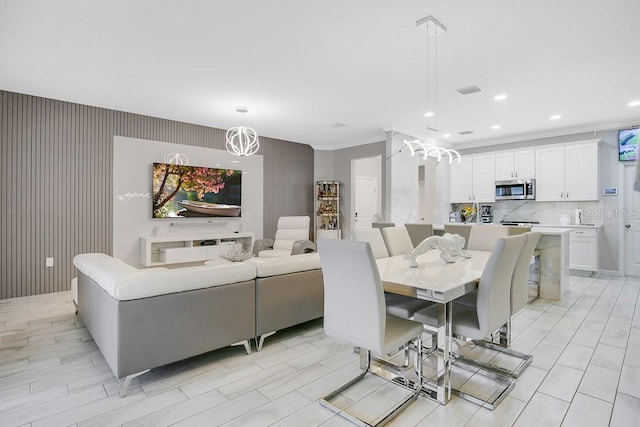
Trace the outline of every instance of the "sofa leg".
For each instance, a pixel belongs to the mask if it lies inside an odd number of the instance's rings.
[[[277,331],[273,331],[264,334],[259,337],[260,338],[256,337],[257,351],[261,351],[262,348],[264,343],[265,339],[275,334],[276,332]]]
[[[136,377],[146,373],[150,371],[150,369],[148,369],[143,371],[129,375],[125,377],[121,378],[118,379],[119,389],[119,394],[121,398],[126,396],[127,394],[129,385],[131,380]]]
[[[249,340],[249,339],[234,343],[230,345],[232,346],[236,346],[243,345],[247,354],[251,354],[251,344]]]

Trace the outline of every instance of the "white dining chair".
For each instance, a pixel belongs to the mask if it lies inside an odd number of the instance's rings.
[[[352,233],[354,240],[362,242],[368,242],[370,246],[375,259],[385,258],[389,256],[388,251],[379,228],[355,228]]]
[[[511,309],[510,295],[512,278],[517,260],[527,238],[526,235],[499,237],[496,243],[479,280],[476,307],[470,307],[452,303],[452,334],[457,338],[477,340],[481,340],[500,328],[509,321]],[[424,324],[426,329],[432,333],[432,341],[437,338],[434,336],[438,326],[438,307],[433,306],[415,313],[414,319]],[[477,361],[456,356],[458,360],[473,362]],[[486,403],[483,399],[477,399]]]
[[[468,250],[491,251],[497,241],[501,237],[505,237],[509,235],[509,228],[505,226],[475,225],[471,227],[467,248]]]
[[[411,318],[415,312],[430,306],[433,303],[407,296],[385,292],[386,309],[389,314],[404,318]],[[389,255],[382,236],[380,228],[356,228],[353,232],[353,236],[355,240],[369,243],[371,247],[374,258],[378,259],[388,257]]]
[[[396,226],[392,227],[386,227],[381,229],[383,238],[389,254],[389,256],[405,255],[407,253],[411,252],[414,248],[407,230],[404,226]]]
[[[496,331],[490,335],[490,339],[474,340],[474,343],[485,348],[489,348],[523,361],[511,369],[507,369],[490,363],[472,363],[475,365],[503,375],[518,377],[532,363],[532,356],[509,348],[511,343],[511,318],[518,312],[527,305],[528,299],[529,269],[535,248],[540,238],[540,232],[529,232],[521,234],[527,238],[515,264],[511,282],[510,295],[510,315],[509,320]],[[474,308],[477,303],[477,290],[453,301],[455,305],[461,305]],[[494,334],[498,339],[498,344],[495,343]]]
[[[406,223],[405,226],[408,232],[414,248],[418,246],[423,240],[433,235],[433,225],[424,223]]]
[[[394,417],[403,409],[416,399],[422,388],[422,324],[385,313],[385,302],[382,284],[374,257],[369,244],[365,242],[338,240],[318,240],[318,246],[324,283],[324,327],[326,335],[359,347],[365,354],[366,361],[362,373],[320,400],[321,405],[330,409],[345,418],[360,425],[383,425]],[[376,355],[387,356],[403,350],[408,346],[416,350],[414,365],[418,380],[412,388],[394,381],[394,384],[410,389],[412,393],[405,398],[396,406],[372,422],[365,421],[332,404],[330,400],[365,377],[370,368],[372,353]]]

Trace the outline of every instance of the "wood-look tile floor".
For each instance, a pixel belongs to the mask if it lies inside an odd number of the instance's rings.
[[[346,426],[350,424],[319,405],[318,399],[358,373],[358,358],[351,347],[324,336],[321,321],[315,321],[278,333],[269,339],[261,352],[246,355],[240,347],[229,347],[154,370],[133,380],[128,397],[119,398],[116,381],[80,319],[75,314],[69,291],[0,301],[0,426],[219,426],[312,426]],[[570,294],[560,302],[537,300],[514,318],[514,348],[534,355],[533,363],[518,380],[510,395],[493,411],[454,397],[449,405],[443,406],[421,397],[391,423],[395,426],[558,426],[638,426],[640,422],[640,312],[638,308],[640,280],[628,278],[594,278],[572,277]],[[342,395],[338,400],[359,414],[374,418],[403,392],[373,376]],[[466,387],[476,387],[470,380]]]

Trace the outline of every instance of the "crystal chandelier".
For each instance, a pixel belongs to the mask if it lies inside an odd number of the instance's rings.
[[[240,126],[230,128],[226,133],[226,148],[229,153],[238,156],[249,156],[255,154],[259,148],[259,140],[256,131],[252,128],[242,125]],[[249,111],[246,107],[238,106],[240,107],[236,107],[236,111],[243,114]]]

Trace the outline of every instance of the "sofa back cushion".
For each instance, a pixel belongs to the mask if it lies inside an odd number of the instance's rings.
[[[319,269],[321,268],[318,253],[309,253],[290,256],[273,258],[251,258],[245,261],[245,263],[254,267],[257,277],[267,277],[298,272]]]
[[[163,268],[137,269],[119,260],[104,254],[82,254],[74,257],[74,265],[81,271],[88,276],[110,295],[117,300],[132,300],[223,285],[251,280],[256,277],[256,270],[253,266],[242,263],[227,263],[211,266],[204,266],[169,269]]]

